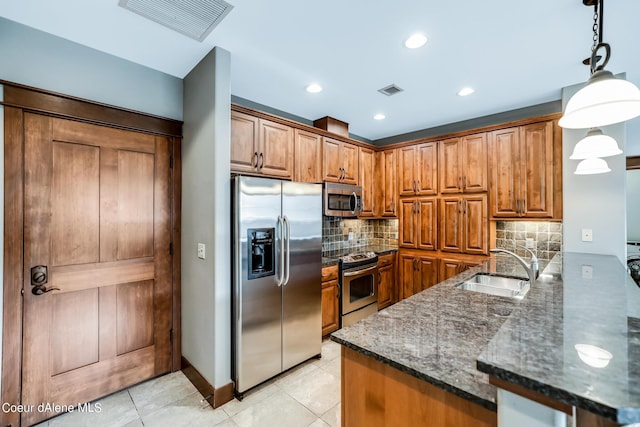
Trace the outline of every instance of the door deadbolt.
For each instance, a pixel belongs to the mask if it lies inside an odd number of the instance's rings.
[[[31,286],[40,286],[45,285],[48,281],[48,271],[47,266],[39,265],[31,268]]]

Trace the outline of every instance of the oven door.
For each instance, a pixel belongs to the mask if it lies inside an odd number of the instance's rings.
[[[377,281],[378,273],[377,263],[372,265],[362,266],[343,271],[342,276],[342,314],[345,315],[366,306],[377,302],[377,289],[378,285]]]

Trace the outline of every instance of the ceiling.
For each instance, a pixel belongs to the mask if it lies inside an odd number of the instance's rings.
[[[580,62],[591,53],[593,8],[583,6],[581,0],[540,0],[533,2],[506,0],[475,1],[397,0],[391,2],[376,0],[335,0],[313,1],[287,0],[227,0],[235,7],[203,42],[198,42],[119,7],[118,0],[22,0],[2,3],[0,16],[163,72],[182,79],[216,45],[232,52],[232,94],[311,120],[329,115],[350,124],[349,132],[373,140],[543,103],[560,99],[562,87],[586,81],[590,72]],[[606,69],[615,73],[626,72],[628,79],[640,86],[640,57],[638,53],[640,0],[618,0],[605,2],[604,40],[612,45],[612,57]],[[424,47],[412,51],[403,46],[404,39],[414,32],[423,32],[430,39]],[[389,97],[376,91],[393,83],[405,91]],[[325,90],[317,94],[306,93],[305,88],[311,81],[321,84]],[[466,98],[455,95],[464,86],[472,86],[476,92]],[[372,120],[375,113],[385,113],[386,120]],[[639,118],[631,125],[640,128]]]

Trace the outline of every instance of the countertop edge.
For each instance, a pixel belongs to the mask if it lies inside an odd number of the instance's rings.
[[[333,335],[329,335],[331,340],[341,345],[389,366],[409,375],[429,383],[466,400],[479,405],[486,409],[497,412],[497,406],[496,402],[489,401],[476,396],[440,380],[439,380],[401,364],[393,361],[378,354],[362,347],[355,345],[348,341],[343,340]]]

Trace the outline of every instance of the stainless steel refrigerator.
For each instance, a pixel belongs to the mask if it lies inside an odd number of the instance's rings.
[[[237,176],[232,180],[233,270],[232,375],[235,382],[235,393],[240,399],[245,391],[302,362],[321,353],[321,292],[322,192],[321,184],[297,183],[272,179]]]

